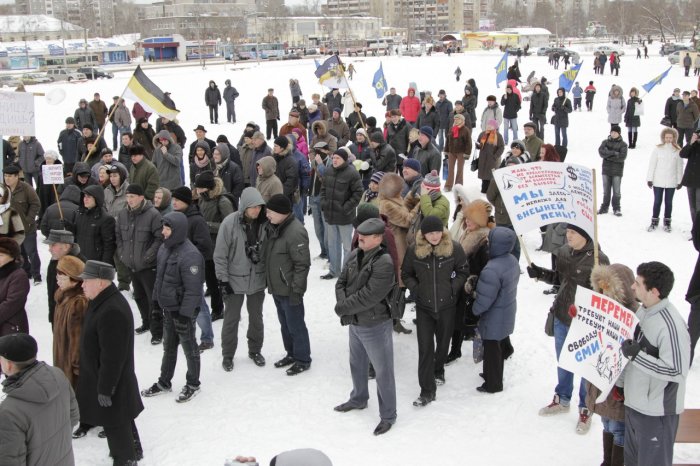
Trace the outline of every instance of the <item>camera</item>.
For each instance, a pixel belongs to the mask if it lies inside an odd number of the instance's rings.
[[[260,243],[256,242],[253,246],[246,243],[246,254],[247,256],[253,264],[257,264],[261,261],[260,252]]]

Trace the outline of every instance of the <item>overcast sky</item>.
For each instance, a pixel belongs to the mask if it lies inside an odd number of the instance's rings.
[[[285,4],[290,6],[295,5],[299,5],[304,3],[304,0],[285,0]],[[130,0],[136,3],[143,4],[152,3],[158,0]],[[14,0],[0,0],[0,4],[9,4],[14,3]]]

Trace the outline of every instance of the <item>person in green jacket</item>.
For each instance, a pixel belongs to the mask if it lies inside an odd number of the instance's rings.
[[[145,158],[145,151],[142,145],[135,144],[130,147],[129,152],[132,165],[129,170],[129,183],[136,184],[143,187],[146,199],[153,201],[155,193],[159,186],[159,176],[158,171],[154,164]]]
[[[448,199],[442,194],[440,189],[441,185],[441,180],[436,170],[432,170],[429,174],[426,175],[420,189],[420,210],[423,217],[432,216],[436,216],[442,221],[444,226],[447,227],[450,213],[450,204]]]

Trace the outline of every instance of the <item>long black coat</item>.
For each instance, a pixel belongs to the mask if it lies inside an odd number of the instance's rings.
[[[700,140],[690,144],[688,144],[682,148],[679,154],[681,158],[687,159],[687,163],[685,169],[681,182],[682,185],[691,188],[700,188]]]
[[[94,196],[97,204],[95,208],[87,209],[84,206],[79,208],[75,220],[75,227],[76,241],[79,245],[82,253],[88,260],[96,260],[112,264],[116,249],[115,226],[115,219],[106,210],[104,206],[104,191],[102,187],[98,186],[88,186],[85,190],[85,194]]]
[[[133,421],[143,409],[134,367],[134,323],[131,309],[125,297],[120,293],[115,285],[111,284],[91,301],[85,316],[81,333],[80,356],[80,375],[77,392],[81,421],[88,424],[103,426],[114,426]],[[107,408],[101,407],[97,399],[98,394],[109,395],[112,399],[112,406]]]
[[[356,210],[363,192],[361,180],[359,173],[345,162],[337,168],[331,167],[326,168],[320,195],[321,201],[321,206],[326,222],[331,225],[347,225],[352,223],[356,216]]]
[[[635,116],[636,104],[643,102],[637,97],[631,97],[627,102],[627,104],[624,116],[624,120],[626,127],[641,127],[641,121],[640,116],[636,115]]]

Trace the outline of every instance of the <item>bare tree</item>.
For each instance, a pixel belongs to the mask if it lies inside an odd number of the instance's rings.
[[[651,35],[660,35],[662,41],[666,42],[667,36],[672,38],[675,41],[681,41],[684,35],[683,30],[680,26],[681,15],[676,3],[667,3],[662,0],[645,0],[637,5],[641,12],[641,32]]]

